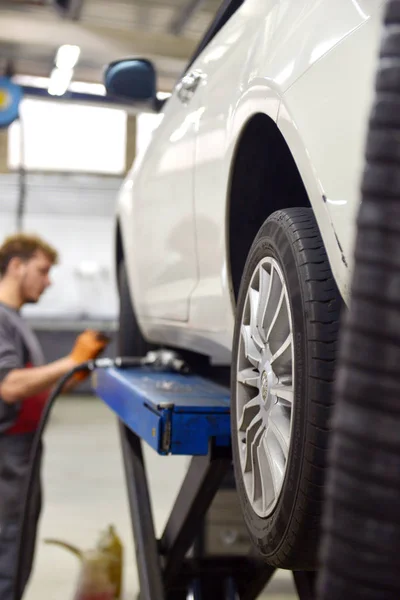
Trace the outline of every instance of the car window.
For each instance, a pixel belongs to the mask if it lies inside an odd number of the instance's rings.
[[[186,73],[193,63],[201,53],[238,9],[243,4],[244,0],[224,0],[221,4],[213,21],[206,32],[192,57],[187,65],[183,74],[182,75]]]

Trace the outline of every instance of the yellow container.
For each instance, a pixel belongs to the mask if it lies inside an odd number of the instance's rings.
[[[101,534],[97,547],[98,549],[113,558],[109,563],[109,568],[110,578],[115,587],[115,596],[116,600],[121,599],[123,566],[123,546],[121,540],[117,534],[114,526],[110,525],[106,531]]]
[[[55,539],[46,539],[45,543],[50,544],[54,544],[64,548],[76,555],[81,561],[82,565],[79,577],[77,589],[74,600],[81,600],[95,598],[101,598],[105,600],[120,600],[122,589],[123,561],[123,545],[115,530],[114,526],[110,525],[107,530],[101,533],[97,546],[93,549],[83,551],[76,547],[68,543]]]

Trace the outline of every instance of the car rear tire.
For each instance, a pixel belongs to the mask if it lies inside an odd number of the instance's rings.
[[[119,313],[119,327],[117,341],[117,348],[119,356],[145,356],[149,350],[154,349],[153,345],[146,341],[140,329],[133,307],[129,290],[128,279],[125,261],[121,260],[118,271],[119,303],[120,308]]]
[[[311,209],[296,208],[275,212],[264,223],[251,248],[244,270],[238,299],[231,372],[232,404],[231,417],[233,458],[237,488],[245,520],[253,542],[269,564],[281,568],[297,570],[311,570],[316,568],[316,552],[318,543],[331,409],[340,314],[342,301],[333,278],[320,233]]]

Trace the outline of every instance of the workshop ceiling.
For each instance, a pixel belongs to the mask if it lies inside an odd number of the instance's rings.
[[[153,60],[158,68],[160,89],[170,90],[213,18],[222,0],[75,0],[75,18],[61,18],[49,0],[9,0],[0,2],[0,55],[3,65],[10,60],[17,74],[46,77],[50,75],[57,50],[62,44],[74,44],[81,48],[80,59],[74,73],[74,80],[101,83],[104,66],[110,61],[129,56],[142,56]]]

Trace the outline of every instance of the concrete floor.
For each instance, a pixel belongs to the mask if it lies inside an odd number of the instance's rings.
[[[53,412],[45,437],[46,450],[44,468],[45,506],[41,521],[34,572],[24,600],[72,600],[79,570],[78,559],[61,548],[45,545],[43,540],[47,537],[58,538],[85,549],[95,546],[100,531],[113,522],[125,546],[124,600],[133,600],[138,590],[138,581],[135,563],[130,523],[115,419],[107,407],[99,400],[90,396],[82,397],[73,396],[60,399]],[[158,535],[160,534],[184,476],[188,461],[188,457],[161,457],[145,445],[145,451],[153,501],[153,511]],[[295,598],[289,572],[279,572],[265,598],[271,600],[291,600]]]

